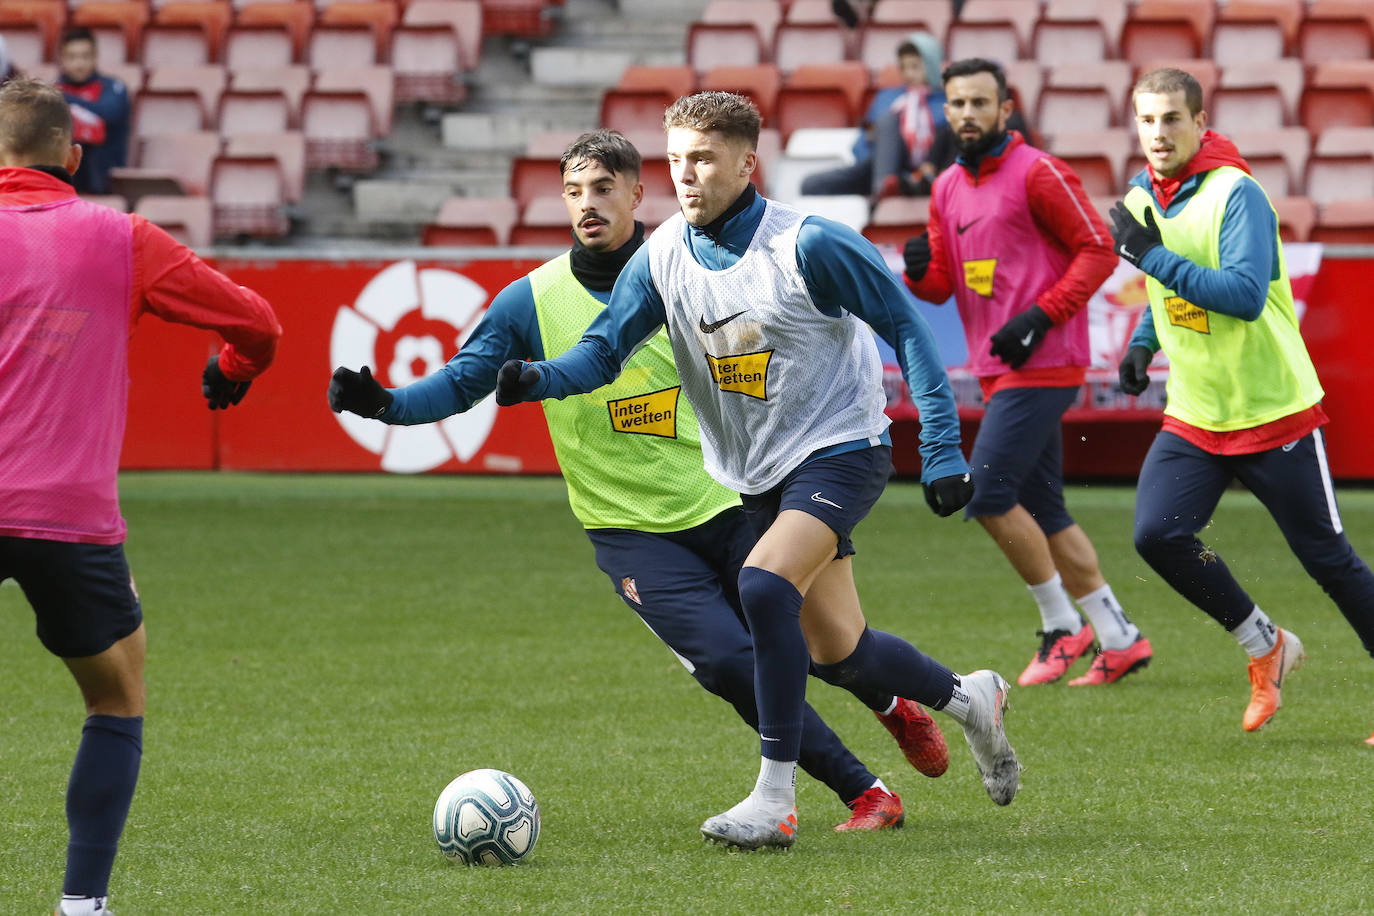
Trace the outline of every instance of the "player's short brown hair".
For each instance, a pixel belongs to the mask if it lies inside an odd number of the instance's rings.
[[[61,165],[65,162],[72,143],[73,126],[70,109],[60,90],[36,79],[18,78],[0,85],[0,152],[9,158],[31,160],[28,164],[41,165]]]
[[[1169,94],[1180,91],[1184,92],[1185,102],[1191,115],[1196,115],[1203,109],[1203,93],[1199,82],[1191,73],[1175,68],[1159,68],[1142,75],[1133,88],[1131,98],[1133,112],[1136,98],[1140,93]]]
[[[746,142],[750,150],[756,150],[761,127],[761,117],[758,109],[752,101],[743,95],[721,91],[705,91],[677,99],[665,112],[663,124],[665,131],[675,128],[684,128],[701,132],[718,132],[728,140],[740,140]]]

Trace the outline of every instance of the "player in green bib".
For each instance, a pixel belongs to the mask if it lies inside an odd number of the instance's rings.
[[[728,701],[752,727],[757,728],[753,647],[740,604],[737,583],[740,568],[756,540],[735,495],[704,472],[697,420],[681,390],[667,336],[660,331],[629,361],[616,381],[586,395],[542,402],[551,437],[568,489],[570,505],[595,547],[596,561],[623,600],[671,650],[704,688]],[[562,190],[572,224],[573,248],[502,289],[463,348],[438,372],[404,388],[385,390],[369,370],[336,369],[329,388],[330,407],[404,426],[433,422],[467,410],[495,390],[498,370],[508,359],[549,359],[571,348],[605,305],[623,266],[644,241],[644,226],[633,218],[642,197],[640,154],[620,133],[600,129],[580,136],[561,156]],[[853,755],[810,706],[806,712],[801,765],[852,809],[851,817],[835,829],[869,831],[902,824],[902,802]],[[889,696],[859,696],[895,736],[911,764],[928,776],[939,776],[948,765],[948,751],[938,727],[916,702]]]
[[[1197,539],[1231,480],[1239,480],[1265,504],[1305,569],[1325,589],[1374,656],[1374,576],[1344,535],[1325,455],[1323,392],[1301,336],[1273,206],[1230,140],[1207,128],[1200,87],[1194,76],[1176,69],[1161,69],[1143,75],[1132,92],[1137,128],[1147,165],[1112,214],[1117,253],[1144,271],[1150,306],[1135,330],[1119,372],[1123,391],[1138,395],[1151,383],[1146,370],[1155,351],[1164,350],[1170,362],[1164,423],[1146,457],[1138,482],[1134,538],[1139,553],[1174,589],[1224,626],[1248,652],[1252,694],[1241,724],[1247,732],[1261,728],[1278,711],[1284,679],[1304,659],[1302,642],[1291,631],[1277,627],[1246,593],[1217,554]]]

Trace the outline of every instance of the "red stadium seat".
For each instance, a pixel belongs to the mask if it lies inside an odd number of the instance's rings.
[[[209,127],[206,112],[199,93],[189,90],[158,91],[145,89],[133,101],[131,118],[132,124],[131,137],[138,137],[162,134],[182,134],[200,131]]]
[[[273,69],[292,65],[296,55],[294,39],[287,26],[279,23],[249,26],[235,26],[227,33],[223,56],[227,68],[232,71]]]
[[[191,248],[207,248],[213,243],[213,206],[208,197],[202,196],[193,197],[150,194],[140,198],[134,212],[165,230],[178,241]]]
[[[699,74],[721,66],[740,66],[760,64],[765,61],[764,47],[755,28],[748,23],[714,23],[694,22],[688,28],[686,39],[686,60]]]
[[[1332,200],[1319,207],[1315,226],[1311,235],[1312,241],[1334,244],[1354,244],[1365,245],[1374,244],[1374,196],[1364,198]]]
[[[1276,91],[1281,101],[1282,123],[1292,123],[1304,81],[1304,71],[1300,61],[1290,58],[1266,62],[1234,63],[1222,68],[1219,89],[1226,90],[1264,89]],[[1216,96],[1214,92],[1213,105]]]
[[[929,222],[929,197],[901,197],[882,198],[876,205],[862,234],[875,244],[887,244],[901,248],[909,238],[924,232]]]
[[[1298,109],[1301,123],[1314,135],[1318,135],[1327,128],[1338,126],[1368,126],[1374,123],[1374,91],[1365,85],[1325,86],[1312,85],[1310,81],[1301,94]]]
[[[758,108],[765,124],[771,126],[774,116],[776,98],[781,85],[781,74],[773,64],[761,64],[752,66],[721,66],[708,71],[701,78],[700,86],[701,90],[720,90],[742,94],[750,98]]]
[[[375,42],[375,58],[377,62],[387,61],[390,48],[391,33],[398,23],[399,13],[397,4],[389,0],[331,0],[318,11],[317,26],[335,26],[360,25],[371,29]]]
[[[1254,176],[1271,196],[1286,196],[1293,193],[1305,174],[1310,144],[1308,132],[1301,126],[1264,130],[1237,129],[1228,131],[1226,135],[1235,143],[1240,153],[1250,163]]]
[[[78,194],[82,200],[122,212],[129,212],[130,208],[127,199],[118,194]]]
[[[1317,140],[1314,152],[1323,155],[1352,155],[1367,154],[1374,155],[1374,126],[1357,127],[1353,126],[1333,126],[1323,131]]]
[[[1054,135],[1048,151],[1063,160],[1079,177],[1087,193],[1091,196],[1118,194],[1122,192],[1129,177],[1126,172],[1127,163],[1133,151],[1137,149],[1136,140],[1131,132],[1123,129],[1113,129],[1102,131],[1065,132]]]
[[[661,90],[671,95],[674,99],[692,94],[696,90],[697,80],[695,71],[686,64],[654,66],[632,65],[624,68],[615,88],[624,89],[650,89]]]
[[[545,38],[554,30],[554,20],[546,13],[551,0],[483,0],[483,35],[502,35],[523,38]]]
[[[946,52],[950,61],[974,57],[983,57],[1003,64],[1020,59],[1025,56],[1023,46],[1017,30],[1012,23],[999,21],[981,22],[970,22],[959,19],[949,25],[946,41]]]
[[[1139,0],[1130,13],[1122,29],[1120,48],[1121,56],[1136,65],[1152,59],[1170,58],[1179,59],[1196,59],[1204,56],[1215,15],[1214,0]]]
[[[1029,119],[1036,109],[1040,92],[1044,85],[1046,70],[1035,60],[1022,60],[1011,63],[1004,68],[1009,88],[1018,109]]]
[[[1107,129],[1113,126],[1122,104],[1101,86],[1083,87],[1058,87],[1047,85],[1041,91],[1034,121],[1037,131],[1048,138],[1060,133],[1070,133],[1088,130],[1098,131]]]
[[[848,127],[855,123],[855,113],[851,105],[849,95],[842,89],[830,87],[800,87],[784,86],[778,93],[775,106],[775,125],[780,132],[784,145],[795,129],[803,127]]]
[[[490,247],[506,245],[518,214],[517,203],[510,197],[496,198],[452,197],[443,202],[434,221],[423,228],[422,243],[427,246]]]
[[[1096,22],[1105,43],[1103,57],[1109,60],[1118,56],[1122,29],[1129,7],[1126,3],[1103,3],[1098,0],[1049,0],[1041,14],[1039,26],[1062,25],[1076,25]],[[1071,60],[1048,60],[1040,58],[1047,65],[1074,62]],[[1080,35],[1078,41],[1085,37]]]
[[[199,25],[153,23],[143,29],[140,59],[145,68],[202,66],[212,62],[213,56],[210,42],[204,30]]]
[[[67,19],[67,6],[63,0],[5,0],[0,6],[0,34],[4,35],[12,62],[21,69],[27,64],[31,65],[44,61],[55,61],[59,35]],[[33,48],[32,39],[26,36],[21,39],[19,29],[14,32],[16,40],[12,41],[10,34],[15,27],[30,28],[37,34],[37,47]]]
[[[220,151],[221,141],[217,133],[207,131],[140,136],[136,145],[134,165],[148,173],[160,173],[174,178],[181,186],[184,194],[205,196],[210,180],[211,164]]]
[[[390,67],[382,66],[316,69],[313,89],[322,92],[362,92],[368,99],[372,109],[373,129],[373,139],[379,139],[391,133],[395,91],[394,74]]]
[[[835,25],[784,23],[775,32],[772,48],[771,58],[783,73],[791,73],[801,66],[827,62],[839,62],[848,57],[851,40],[849,34]]]
[[[522,209],[538,197],[549,195],[554,189],[562,188],[562,176],[559,166],[559,155],[530,156],[523,155],[515,157],[512,161],[509,182],[509,194]]]
[[[1309,158],[1305,183],[1305,193],[1320,207],[1332,202],[1347,199],[1374,198],[1374,156],[1367,154],[1348,154],[1344,155],[1314,155]]]
[[[1023,51],[1030,47],[1032,34],[1041,14],[1041,0],[965,0],[957,22],[967,24],[1006,24],[1012,28],[1016,36],[1019,49]],[[951,51],[950,60],[960,59],[958,55]],[[946,44],[952,44],[952,38],[947,31]],[[1013,60],[1024,55],[1019,53]]]
[[[1099,88],[1105,91],[1112,104],[1111,111],[1112,123],[1123,123],[1123,116],[1129,113],[1131,91],[1135,77],[1129,62],[1114,60],[1091,63],[1069,64],[1045,68],[1044,86],[1059,89],[1086,89]]]
[[[791,88],[833,88],[845,93],[856,119],[862,112],[861,108],[866,97],[869,86],[869,71],[859,61],[843,61],[829,62],[821,61],[800,65],[788,75],[785,85]]]
[[[293,50],[291,62],[303,62],[307,41],[315,20],[314,4],[308,0],[256,0],[238,8],[234,25],[241,27],[271,26],[285,28],[291,37]]]
[[[871,11],[868,26],[893,26],[906,29],[907,33],[920,29],[928,32],[943,42],[952,19],[952,5],[946,0],[878,0]]]
[[[291,103],[281,90],[235,90],[224,93],[218,109],[218,129],[221,136],[227,138],[245,134],[282,133],[290,129],[293,123]]]
[[[453,30],[458,47],[462,70],[468,72],[476,70],[479,63],[483,30],[482,23],[482,8],[480,0],[411,0],[404,8],[402,19],[403,25],[448,25]]]
[[[46,37],[39,26],[24,22],[8,22],[0,25],[0,38],[4,43],[11,64],[26,73],[43,64],[48,56],[46,49]],[[4,11],[4,7],[0,5],[0,12]]]
[[[228,0],[169,0],[159,5],[155,5],[154,24],[158,26],[193,26],[201,29],[206,38],[210,61],[219,61],[225,36],[232,18],[232,8]]]
[[[317,71],[324,68],[339,69],[371,67],[378,63],[377,45],[372,31],[369,27],[360,25],[345,25],[329,26],[319,25],[312,30],[307,41],[306,61],[312,69]]]
[[[784,11],[783,21],[787,23],[802,24],[815,24],[834,25],[837,21],[832,7],[831,0],[792,0],[782,3]]]
[[[257,237],[281,237],[289,233],[289,221],[286,215],[284,197],[284,183],[279,163],[272,157],[219,156],[213,164],[210,197],[213,207],[214,234],[218,237],[252,236]]]
[[[462,104],[468,97],[467,85],[462,78],[462,58],[458,42],[451,28],[446,25],[404,25],[392,31],[390,59],[394,61],[395,99],[396,103],[425,102],[438,105],[455,106]]]
[[[192,67],[162,67],[148,70],[145,86],[147,90],[167,91],[188,90],[196,93],[200,98],[204,112],[211,113],[218,109],[220,97],[227,85],[227,71],[217,64]]]
[[[624,133],[628,131],[661,128],[664,112],[679,97],[663,90],[648,88],[623,88],[617,87],[606,90],[602,97],[598,124]]]
[[[1374,8],[1365,0],[1311,0],[1298,30],[1297,43],[1297,54],[1308,67],[1328,61],[1368,59],[1374,56]]]
[[[1107,60],[1111,45],[1103,25],[1095,19],[1042,21],[1037,25],[1032,39],[1031,56],[1043,66],[1056,66],[1075,63],[1088,63]]]
[[[349,172],[370,172],[378,166],[378,154],[373,142],[376,133],[373,118],[373,105],[364,92],[334,92],[310,91],[305,94],[302,105],[301,123],[306,142],[307,167],[313,169],[331,168]]]
[[[299,203],[303,198],[306,169],[306,147],[303,133],[296,131],[282,131],[267,133],[245,133],[225,138],[224,155],[235,157],[270,157],[275,159],[280,167],[283,181],[283,198],[288,203]]]
[[[1213,27],[1213,57],[1217,58],[1217,35],[1223,25],[1234,23],[1250,24],[1267,23],[1278,26],[1280,39],[1278,50],[1270,59],[1285,57],[1294,49],[1299,25],[1305,13],[1306,0],[1227,0],[1219,4],[1217,21]],[[1262,39],[1262,33],[1256,33],[1252,36],[1265,41],[1272,41],[1272,37]],[[1224,66],[1231,61],[1217,59],[1218,63]],[[1252,55],[1242,59],[1262,59]],[[1227,41],[1240,37],[1238,32]],[[1233,48],[1238,52],[1243,49]]]
[[[519,220],[511,231],[510,245],[568,247],[571,241],[570,217],[565,203],[561,195],[555,196],[545,194],[534,198],[522,206]]]
[[[1270,197],[1271,203],[1274,207],[1278,218],[1280,239],[1285,242],[1304,242],[1309,241],[1316,221],[1317,211],[1312,201],[1304,196],[1289,196],[1287,197]]]
[[[1231,129],[1275,129],[1283,127],[1286,121],[1286,106],[1279,88],[1273,86],[1231,87],[1221,85],[1213,94],[1209,107],[1210,125],[1224,132]]]
[[[1332,87],[1365,87],[1374,93],[1374,60],[1358,60],[1331,61],[1318,64],[1311,69],[1307,82],[1308,86],[1321,88]]]
[[[289,105],[288,124],[293,127],[298,126],[300,121],[301,104],[305,93],[310,87],[312,77],[308,68],[303,65],[287,65],[289,66],[239,70],[230,73],[230,88],[239,92],[269,92],[280,93]]]
[[[647,231],[651,231],[673,216],[680,212],[680,205],[675,195],[651,195],[646,192],[640,205],[635,211],[636,218],[645,224]]]
[[[753,26],[758,36],[761,48],[768,48],[772,45],[775,31],[782,17],[779,5],[775,0],[709,0],[699,21],[708,24],[736,24],[745,23]]]

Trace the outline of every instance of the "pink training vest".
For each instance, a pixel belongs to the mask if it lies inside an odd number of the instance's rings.
[[[128,215],[74,198],[32,206],[0,207],[0,237],[5,240],[0,265],[0,535],[99,544],[123,543],[127,528],[118,506],[116,475],[126,421],[132,273],[132,228]]]
[[[979,377],[999,376],[1010,370],[1005,363],[989,354],[991,336],[1014,315],[1034,305],[1038,295],[1060,281],[1072,256],[1048,243],[1036,226],[1029,207],[1026,189],[1027,172],[1046,153],[1022,143],[1008,153],[990,179],[974,186],[962,165],[950,168],[937,179],[934,190],[951,283],[966,335],[971,370]],[[1021,370],[1089,365],[1090,355],[1087,311],[1083,308],[1067,322],[1052,328]]]

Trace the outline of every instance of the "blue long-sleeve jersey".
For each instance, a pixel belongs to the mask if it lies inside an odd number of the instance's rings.
[[[416,425],[434,422],[465,411],[495,390],[497,374],[501,365],[509,359],[542,360],[545,356],[530,279],[527,275],[509,284],[494,297],[485,315],[461,349],[440,371],[399,389],[390,389],[395,399],[379,419],[393,425]],[[587,289],[588,293],[605,304],[609,299],[610,293]]]
[[[1210,268],[1199,265],[1161,245],[1148,252],[1139,265],[1141,269],[1190,302],[1202,308],[1250,321],[1256,320],[1263,310],[1270,282],[1277,276],[1279,261],[1276,220],[1269,202],[1258,183],[1248,176],[1238,180],[1229,193],[1219,235],[1219,268]],[[1146,309],[1130,339],[1129,346],[1146,346],[1153,352],[1160,348],[1151,311]],[[1172,217],[1186,206],[1206,176],[1205,171],[1186,179],[1164,213]],[[1142,171],[1130,183],[1154,194],[1147,171]]]
[[[959,428],[956,405],[933,334],[904,287],[895,278],[871,243],[844,225],[818,217],[806,217],[798,235],[796,262],[813,302],[822,313],[835,318],[847,310],[869,324],[894,350],[921,417],[922,480],[928,481],[968,471],[959,444]],[[647,244],[633,255],[618,279],[606,309],[595,319],[577,345],[554,360],[535,364],[540,379],[528,395],[529,399],[559,398],[596,389],[614,379],[632,354],[667,322],[664,302],[651,276]],[[708,269],[722,270],[736,263],[747,249],[765,211],[765,199],[755,194],[752,202],[713,231],[686,225],[683,237],[696,261]]]

